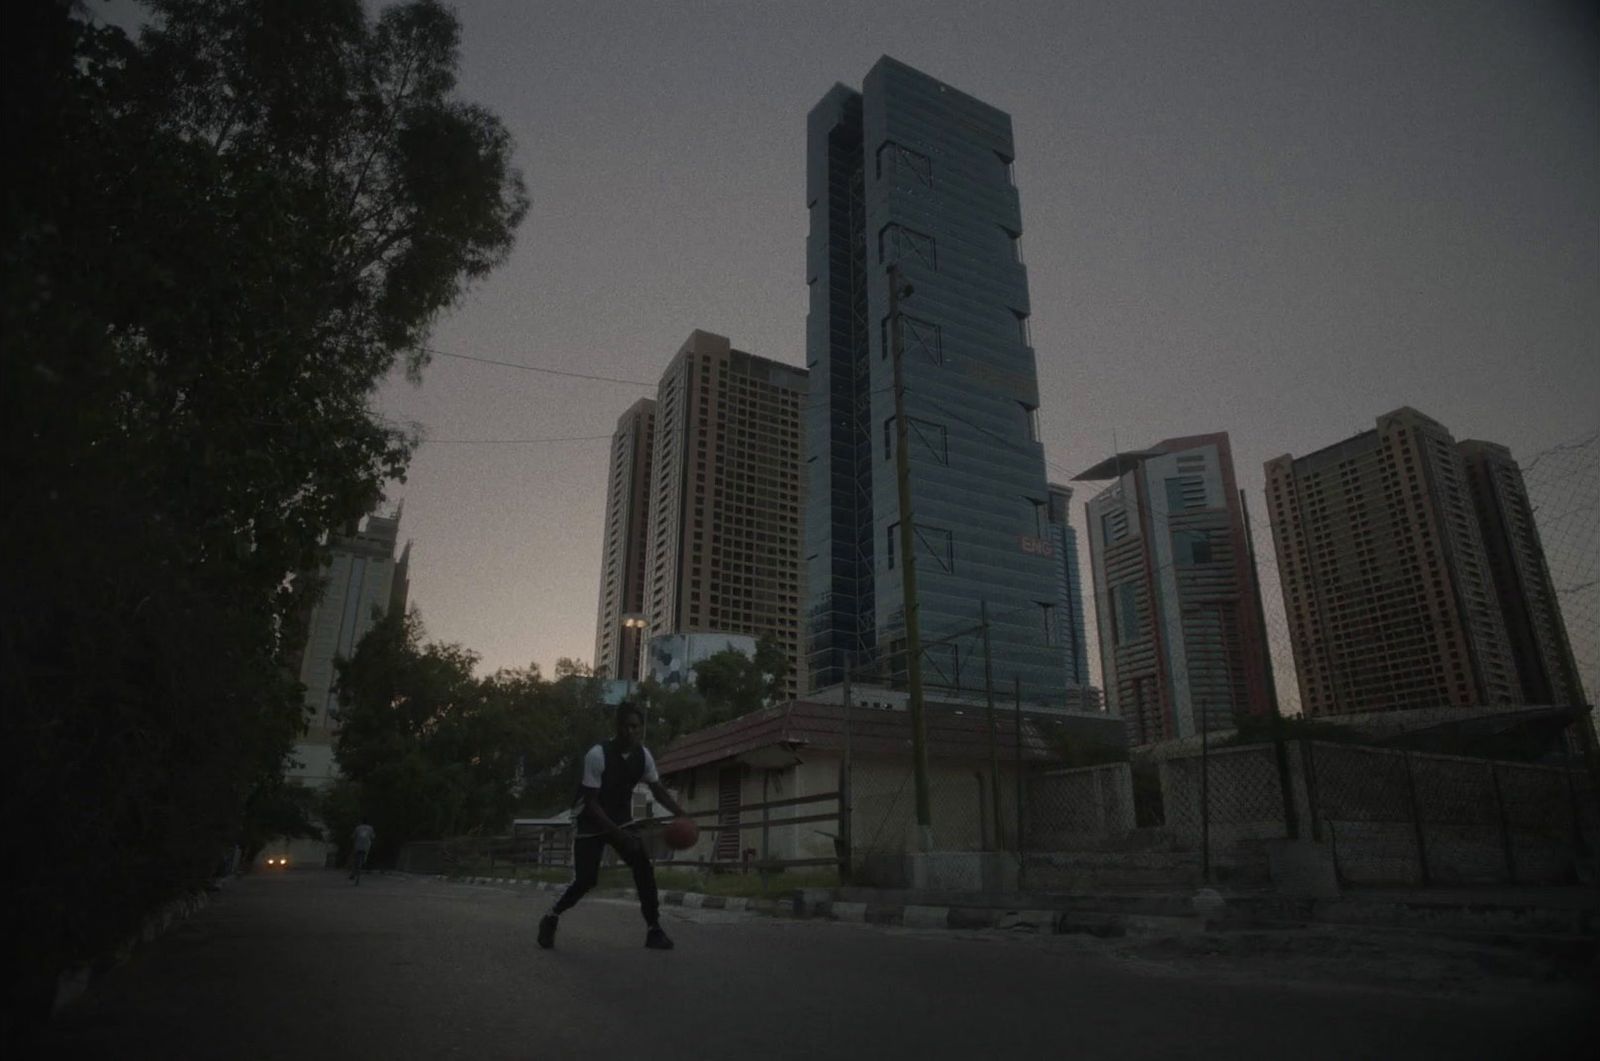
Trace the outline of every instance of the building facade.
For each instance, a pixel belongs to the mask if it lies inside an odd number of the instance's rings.
[[[720,633],[770,636],[783,646],[791,664],[787,690],[792,696],[805,686],[805,662],[800,642],[802,586],[800,515],[803,503],[800,408],[807,389],[805,370],[733,349],[726,337],[695,330],[675,357],[659,383],[650,485],[650,509],[646,541],[645,632],[647,641],[667,634]]]
[[[867,74],[861,92],[835,85],[808,115],[807,365],[812,374],[806,426],[806,643],[813,690],[840,683],[847,661],[861,674],[898,682],[905,672],[902,573],[896,566],[900,517],[896,470],[894,343],[901,354],[924,682],[932,690],[982,687],[982,661],[970,638],[945,639],[974,627],[988,604],[995,682],[1008,688],[1018,678],[1029,701],[1056,703],[1068,688],[1069,601],[1063,594],[1038,418],[1037,368],[1030,337],[1027,274],[1020,255],[1021,206],[1012,173],[1014,150],[1009,115],[886,56]]]
[[[1301,458],[1285,455],[1266,463],[1267,501],[1304,713],[1310,715],[1526,702],[1474,500],[1466,462],[1446,427],[1411,408],[1402,408],[1378,418],[1375,428]]]
[[[369,515],[362,524],[330,539],[323,595],[311,609],[299,673],[305,692],[308,715],[307,731],[295,747],[295,758],[301,765],[290,770],[288,777],[318,789],[332,783],[339,774],[332,755],[339,724],[339,708],[335,687],[335,658],[349,658],[362,638],[382,616],[393,610],[404,612],[408,600],[410,543],[396,556],[401,513],[397,510],[392,516]]]
[[[1114,456],[1077,477],[1083,481],[1116,480],[1085,505],[1107,709],[1126,720],[1131,745],[1190,737],[1203,731],[1233,728],[1241,717],[1271,714],[1270,664],[1259,607],[1259,590],[1227,433],[1168,439],[1148,449]]]
[[[1070,524],[1069,518],[1073,489],[1068,486],[1053,483],[1048,486],[1049,497],[1048,518],[1054,537],[1058,577],[1058,594],[1065,603],[1059,616],[1060,632],[1050,639],[1061,645],[1066,661],[1066,673],[1069,690],[1088,690],[1090,679],[1088,665],[1083,588],[1077,532]]]
[[[1521,471],[1508,448],[1491,442],[1467,440],[1456,445],[1465,467],[1497,597],[1506,626],[1524,701],[1531,704],[1575,705],[1587,702]]]
[[[630,682],[640,677],[645,604],[646,550],[656,405],[653,399],[641,399],[620,416],[611,444],[593,669],[597,676]]]

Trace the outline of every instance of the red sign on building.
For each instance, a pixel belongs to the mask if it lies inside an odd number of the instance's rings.
[[[1047,539],[1026,535],[1019,535],[1020,548],[1023,553],[1030,555],[1036,555],[1048,558],[1053,557],[1053,544]]]

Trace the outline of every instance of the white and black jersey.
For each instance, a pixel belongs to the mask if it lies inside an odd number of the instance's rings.
[[[591,820],[587,810],[586,793],[598,791],[600,807],[613,824],[621,825],[632,818],[632,795],[639,782],[656,783],[659,778],[654,758],[646,747],[636,746],[626,753],[619,751],[615,739],[595,744],[585,755],[582,776],[576,796],[575,815],[580,829],[598,829],[599,823]]]

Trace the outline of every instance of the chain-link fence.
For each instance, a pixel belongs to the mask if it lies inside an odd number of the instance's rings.
[[[1582,762],[1565,754],[1565,744],[1545,762],[1487,760],[1453,755],[1312,741],[1305,746],[1313,811],[1318,829],[1330,846],[1340,878],[1350,884],[1402,884],[1569,883],[1577,879],[1583,861],[1592,859],[1600,842],[1600,811],[1592,776]],[[1561,731],[1575,736],[1580,722]]]
[[[1542,450],[1519,463],[1551,583],[1554,590],[1579,681],[1591,703],[1600,688],[1600,430]]]

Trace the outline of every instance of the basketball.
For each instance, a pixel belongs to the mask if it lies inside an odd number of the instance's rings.
[[[662,832],[663,838],[667,846],[675,850],[681,850],[691,847],[697,842],[699,833],[698,827],[692,819],[686,818],[675,818],[665,825]]]

